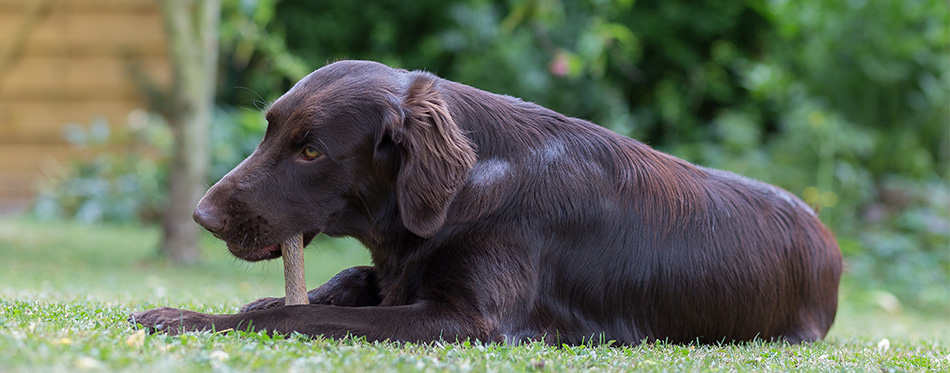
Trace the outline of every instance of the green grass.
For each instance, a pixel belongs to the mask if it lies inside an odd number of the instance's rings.
[[[950,371],[950,313],[925,314],[904,310],[887,312],[844,287],[838,320],[825,341],[794,346],[764,342],[717,346],[687,346],[658,343],[627,347],[586,346],[555,348],[537,344],[514,346],[459,343],[411,344],[369,343],[358,340],[307,339],[297,336],[281,337],[244,333],[219,334],[203,333],[178,336],[148,335],[127,325],[126,318],[131,312],[158,306],[171,306],[207,312],[233,312],[241,305],[259,297],[283,294],[280,262],[249,264],[231,258],[223,245],[209,238],[204,240],[205,263],[176,268],[154,258],[158,231],[139,227],[83,226],[66,223],[42,223],[19,219],[0,219],[0,371],[30,371],[123,370],[134,371],[255,371],[323,370],[348,371],[573,371],[578,370],[697,371],[774,371],[811,370],[906,371]],[[367,253],[351,240],[322,240],[307,249],[307,281],[312,288],[345,267],[368,263]],[[883,348],[883,338],[889,339],[889,348]]]

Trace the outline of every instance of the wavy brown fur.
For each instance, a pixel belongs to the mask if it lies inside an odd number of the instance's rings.
[[[353,333],[371,340],[426,341],[455,338],[516,342],[530,340],[575,344],[591,339],[635,343],[645,340],[706,343],[782,339],[793,343],[823,338],[835,317],[842,256],[834,239],[809,207],[785,190],[726,172],[698,167],[583,120],[571,118],[519,99],[489,93],[426,73],[397,70],[373,62],[345,61],[329,65],[307,76],[268,110],[268,132],[256,152],[209,191],[196,210],[196,220],[227,242],[234,254],[252,261],[278,256],[270,246],[299,231],[309,240],[318,233],[356,237],[371,251],[374,266],[349,269],[310,293],[311,306],[281,307],[281,298],[260,299],[235,315],[206,315],[171,309],[150,310],[132,316],[146,326],[171,325],[187,330],[242,327],[338,337]],[[324,156],[311,161],[299,158],[303,146],[315,146]]]

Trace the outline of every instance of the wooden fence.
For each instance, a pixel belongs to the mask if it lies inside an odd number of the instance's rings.
[[[87,124],[97,118],[104,118],[112,126],[124,126],[128,112],[145,106],[138,85],[130,72],[136,69],[160,82],[167,82],[169,73],[161,13],[155,0],[0,0],[0,209],[25,205],[34,194],[38,182],[45,173],[57,172],[58,166],[72,158],[88,155],[71,148],[65,141],[62,128],[67,123]]]

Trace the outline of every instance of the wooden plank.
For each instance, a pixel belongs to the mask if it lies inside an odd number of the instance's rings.
[[[126,85],[101,89],[94,95],[90,95],[89,90],[84,88],[68,87],[71,89],[65,89],[57,91],[50,91],[32,90],[12,93],[10,92],[0,91],[0,101],[76,101],[99,100],[143,100],[143,96],[140,89],[132,83]]]
[[[10,69],[0,82],[0,99],[35,98],[66,98],[83,97],[92,98],[115,97],[117,92],[120,97],[137,96],[139,85],[131,77],[128,62],[119,57],[95,57],[79,58],[57,57],[25,57]],[[148,58],[137,61],[140,68],[155,81],[161,83],[169,81],[170,73],[167,60],[163,58]]]
[[[14,215],[20,213],[29,209],[30,205],[30,199],[26,198],[12,199],[5,199],[0,195],[0,216],[5,215]]]
[[[64,165],[72,159],[86,159],[92,156],[93,152],[64,145],[5,144],[1,144],[0,149],[0,200],[18,200],[29,199],[33,197],[42,181],[63,171]]]
[[[71,145],[63,144],[20,144],[0,144],[0,170],[12,172],[24,172],[38,174],[45,172],[56,172],[64,164],[72,159],[86,159],[95,153],[87,149],[79,149]]]
[[[0,170],[0,199],[15,199],[30,198],[35,195],[39,183],[43,176],[42,174],[36,171],[22,171]]]
[[[62,144],[66,142],[64,133],[65,125],[69,123],[75,123],[86,126],[98,119],[103,119],[112,127],[116,127],[126,125],[129,113],[144,106],[141,102],[130,100],[118,101],[102,100],[100,101],[6,101],[0,102],[0,144],[19,143],[48,144]]]
[[[104,50],[121,51],[133,54],[155,54],[156,48],[164,52],[165,36],[161,13],[74,13],[54,12],[39,20],[29,32],[26,44],[33,53],[41,52],[50,53],[62,50],[81,52],[85,50],[100,51]],[[0,13],[0,52],[8,49],[18,34],[26,18],[23,14],[7,13]]]
[[[155,0],[52,0],[30,27],[24,30],[28,13],[37,8],[39,0],[0,0],[0,54],[9,52],[17,36],[27,32],[21,43],[17,43],[18,58],[0,77],[0,208],[12,200],[19,206],[34,195],[37,185],[45,173],[54,173],[70,160],[90,157],[92,152],[64,144],[61,126],[69,121],[87,125],[98,115],[104,116],[113,127],[125,125],[127,115],[133,108],[142,106],[139,89],[128,73],[127,56],[138,57],[146,73],[154,77],[160,84],[168,81],[169,69],[165,56],[167,52],[161,12]]]
[[[31,40],[24,44],[20,56],[64,56],[75,57],[98,56],[124,56],[140,58],[157,57],[164,58],[167,54],[167,45],[164,40],[145,40],[132,44],[108,43],[97,43],[91,40],[87,41],[65,42],[55,41]]]
[[[158,11],[158,7],[155,0],[59,0],[54,2],[53,6],[65,8],[75,11]],[[39,0],[0,0],[0,12],[17,12],[29,9],[32,4]]]

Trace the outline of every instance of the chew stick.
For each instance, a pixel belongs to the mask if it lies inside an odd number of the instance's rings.
[[[309,303],[306,286],[304,268],[304,261],[302,239],[302,234],[297,234],[284,241],[281,245],[282,255],[284,266],[285,288],[285,305],[305,305]]]

